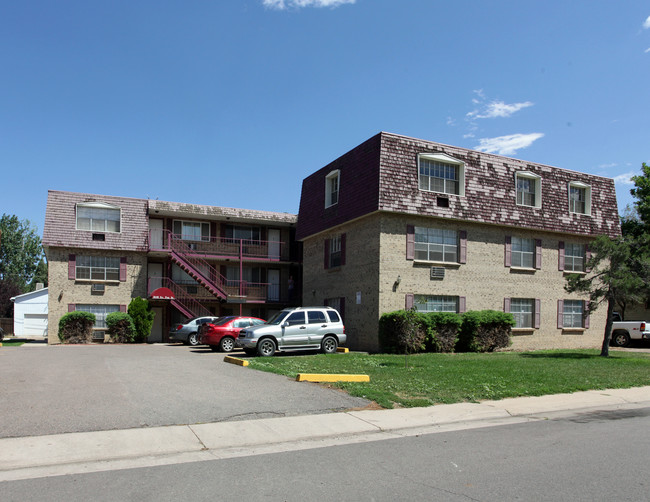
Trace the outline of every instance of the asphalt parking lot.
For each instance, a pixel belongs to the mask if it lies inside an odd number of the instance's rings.
[[[227,421],[333,412],[366,406],[370,402],[316,384],[297,382],[286,377],[257,371],[224,362],[224,354],[212,352],[209,348],[159,344],[149,345],[88,345],[48,346],[44,344],[27,344],[20,347],[0,347],[0,438],[53,434]]]

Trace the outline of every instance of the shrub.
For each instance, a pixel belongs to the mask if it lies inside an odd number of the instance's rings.
[[[96,318],[94,314],[81,311],[75,311],[63,315],[59,321],[58,332],[59,339],[64,343],[75,344],[91,343],[93,328]]]
[[[504,348],[510,346],[512,328],[515,324],[514,318],[511,314],[492,310],[483,310],[481,311],[469,311],[463,314],[457,347],[457,350],[468,352],[491,352],[499,348]]]
[[[447,312],[432,312],[420,314],[428,334],[426,346],[427,352],[442,352],[449,353],[454,352],[458,339],[458,334],[461,323],[461,318],[458,314]]]
[[[114,312],[106,315],[106,323],[110,337],[110,341],[114,343],[133,343],[136,335],[136,328],[132,318],[128,313],[122,312]]]
[[[399,310],[383,314],[380,318],[379,323],[379,330],[378,337],[381,351],[388,353],[400,353],[403,349],[402,342],[400,342],[400,334],[407,323],[412,316],[407,310]],[[417,313],[413,312],[418,318],[418,321],[421,322]],[[423,339],[420,345],[423,345]],[[424,347],[420,347],[421,351]]]
[[[155,314],[151,309],[148,301],[139,297],[133,298],[128,307],[128,313],[131,317],[135,326],[135,337],[133,341],[136,343],[142,343],[146,341],[151,332],[153,321]]]

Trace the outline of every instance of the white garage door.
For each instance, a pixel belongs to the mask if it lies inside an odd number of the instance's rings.
[[[23,335],[42,336],[47,336],[48,314],[27,314],[27,312],[24,316],[24,328]]]

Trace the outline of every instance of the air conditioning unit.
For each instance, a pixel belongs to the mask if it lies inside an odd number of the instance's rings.
[[[430,272],[430,278],[433,280],[440,280],[444,279],[445,275],[445,268],[443,267],[431,267]]]
[[[91,289],[92,292],[99,292],[103,293],[105,290],[105,285],[103,284],[92,284]]]

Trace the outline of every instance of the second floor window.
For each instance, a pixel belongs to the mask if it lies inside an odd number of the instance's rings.
[[[120,258],[116,257],[90,256],[76,256],[76,279],[83,280],[110,281],[120,281]]]
[[[340,173],[338,169],[329,173],[326,178],[325,207],[329,207],[338,203],[339,197],[339,187]]]
[[[342,251],[341,242],[341,237],[340,235],[330,239],[329,260],[329,267],[331,268],[341,266],[341,249]]]
[[[574,181],[570,183],[568,188],[569,192],[569,209],[570,213],[573,213],[589,215],[591,214],[591,187],[581,182]]]
[[[77,230],[87,230],[97,232],[111,232],[120,233],[121,209],[102,203],[84,203],[76,205],[76,226]]]
[[[516,196],[516,204],[518,205],[541,208],[541,177],[535,174],[527,172],[519,172],[515,174]]]
[[[564,270],[568,271],[579,272],[585,271],[585,245],[566,243],[564,253]]]
[[[421,227],[415,227],[415,260],[446,262],[454,263],[458,262],[458,233],[454,230],[450,230]]]
[[[173,222],[174,234],[181,237],[181,239],[191,241],[210,241],[210,225],[206,222],[195,222],[176,220]]]
[[[458,165],[450,164],[435,160],[431,160],[426,158],[420,158],[419,163],[419,188],[423,190],[451,194],[459,194],[459,182]]]
[[[535,257],[536,247],[534,239],[524,238],[512,237],[512,245],[511,266],[525,268],[534,268],[535,264]]]

